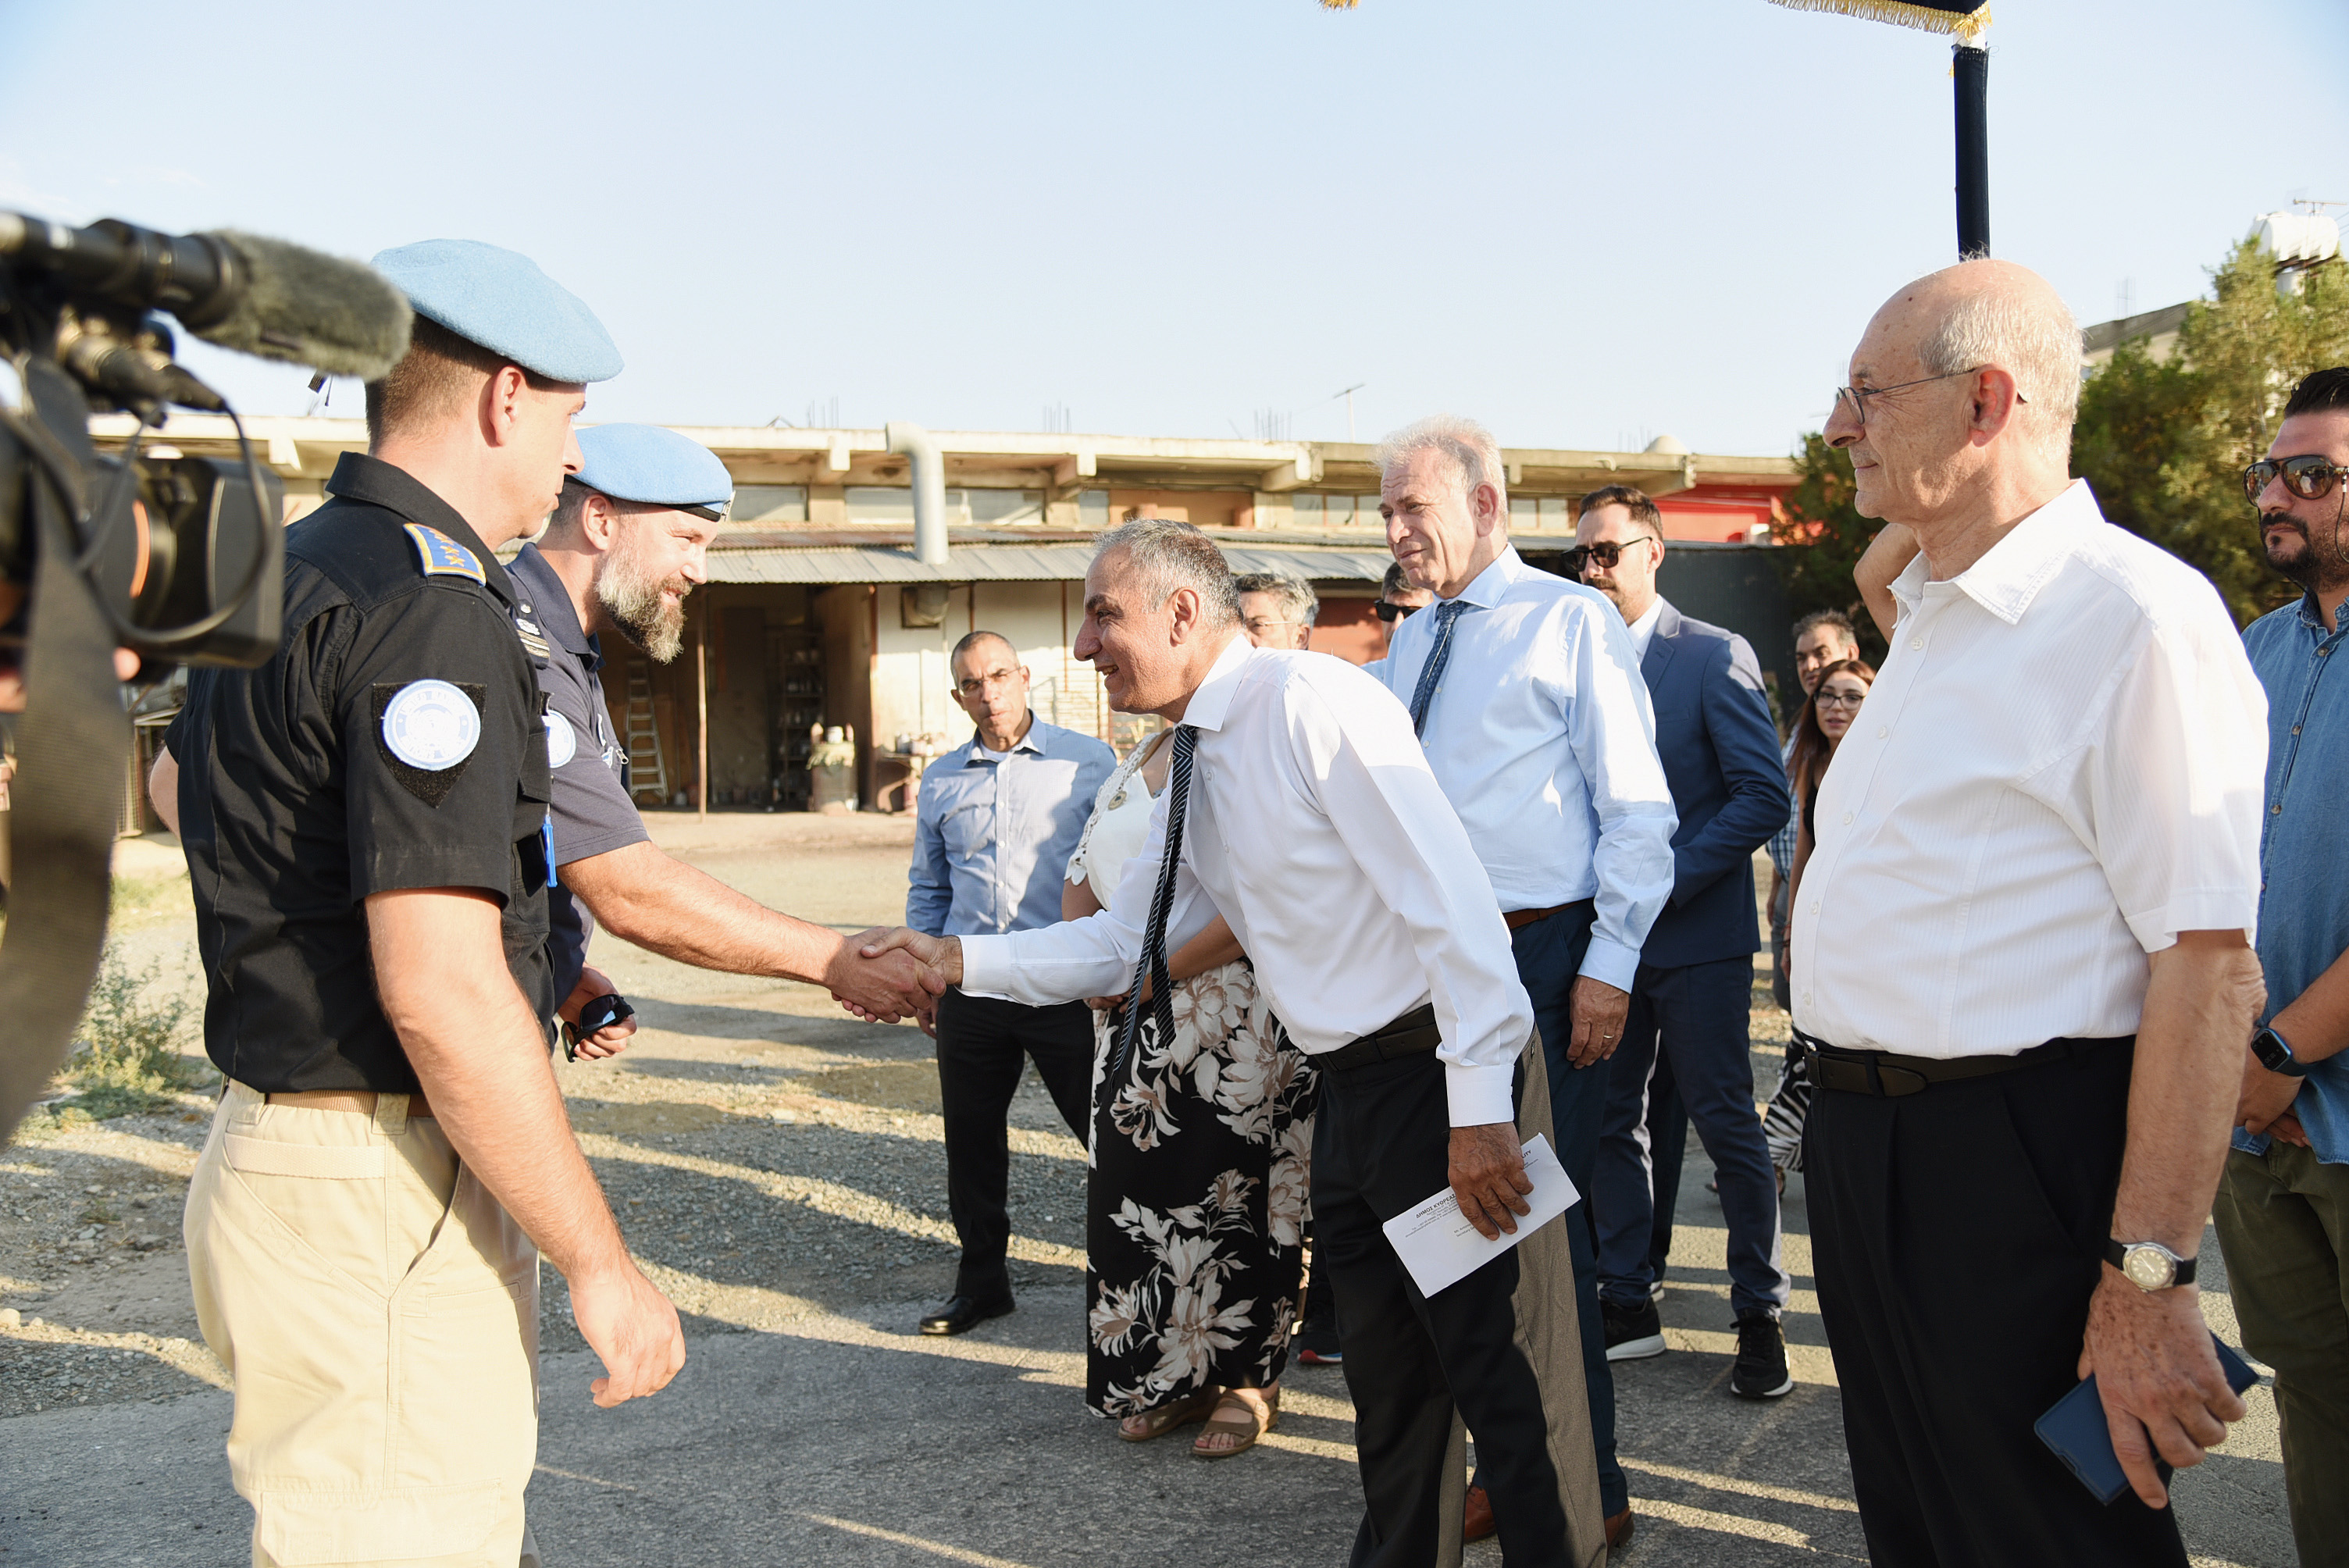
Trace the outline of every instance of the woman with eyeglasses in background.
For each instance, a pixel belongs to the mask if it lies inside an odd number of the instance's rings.
[[[1876,676],[1874,667],[1856,657],[1827,665],[1798,717],[1787,762],[1789,783],[1800,809],[1799,829],[1791,864],[1788,911],[1796,907],[1805,870],[1816,844],[1813,816],[1819,785],[1837,748],[1853,725]],[[1802,1134],[1812,1091],[1799,1046],[1790,1044],[1786,1069],[1764,1112],[1764,1134],[1782,1192],[1786,1171],[1801,1170]]]

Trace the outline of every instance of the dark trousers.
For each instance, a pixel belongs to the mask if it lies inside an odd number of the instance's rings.
[[[1670,1056],[1659,1052],[1651,1076],[1647,1122],[1653,1208],[1649,1253],[1650,1279],[1659,1283],[1665,1278],[1683,1168],[1689,1118],[1671,1071]]]
[[[2273,1395],[2278,1410],[2290,1515],[2302,1568],[2349,1568],[2349,1164],[2321,1162],[2313,1150],[2276,1140],[2261,1154],[2232,1150],[2213,1212],[2245,1347],[2274,1368]]]
[[[1651,1255],[1655,1236],[1655,1188],[1648,1125],[1651,1072],[1660,1053],[1669,1060],[1679,1096],[1714,1167],[1728,1235],[1727,1262],[1733,1314],[1778,1313],[1787,1298],[1790,1282],[1781,1262],[1778,1196],[1754,1094],[1750,1054],[1751,958],[1738,957],[1670,968],[1642,965],[1638,971],[1624,1042],[1611,1063],[1594,1196],[1601,1293],[1621,1302],[1642,1302],[1652,1290]]]
[[[936,1039],[947,1155],[949,1212],[963,1249],[955,1293],[989,1300],[1009,1295],[1008,1190],[1009,1159],[1007,1116],[1026,1058],[1032,1059],[1064,1120],[1081,1143],[1087,1139],[1094,1039],[1092,1010],[1081,1002],[1038,1007],[949,990],[939,1000]]]
[[[1617,1458],[1615,1395],[1599,1305],[1596,1236],[1589,1197],[1609,1077],[1607,1063],[1576,1070],[1566,1062],[1571,1037],[1570,993],[1588,945],[1595,911],[1587,901],[1513,933],[1513,948],[1519,976],[1532,1001],[1537,1032],[1545,1046],[1555,1140],[1561,1164],[1584,1199],[1563,1217],[1568,1226],[1587,1394],[1602,1506],[1610,1518],[1629,1506],[1627,1481]],[[1489,1450],[1484,1434],[1478,1432],[1480,1458]]]
[[[2315,1152],[2278,1140],[2261,1156],[2230,1151],[2213,1212],[2237,1320],[2243,1325],[2243,1347],[2276,1369],[2276,1423],[2283,1431],[2283,1491],[2292,1506],[2292,1543],[2300,1547],[2300,1568],[2349,1568],[2349,1164],[2324,1164]]]
[[[1426,1052],[1322,1077],[1314,1138],[1313,1179],[1317,1264],[1334,1282],[1366,1513],[1350,1558],[1353,1568],[1418,1568],[1459,1559],[1459,1421],[1474,1430],[1508,1568],[1598,1563],[1606,1553],[1579,1371],[1579,1335],[1559,1305],[1572,1301],[1564,1251],[1548,1227],[1431,1298],[1419,1293],[1381,1230],[1382,1222],[1414,1207],[1448,1182],[1449,1123],[1443,1062]],[[1547,1096],[1526,1093],[1527,1069],[1520,1065],[1521,1134],[1547,1130]]]
[[[1892,1099],[1817,1089],[1806,1127],[1805,1156],[1816,1280],[1841,1392],[1849,1462],[1871,1559],[1878,1568],[2073,1568],[2187,1563],[2172,1511],[2148,1510],[2130,1493],[2103,1506],[2034,1436],[2033,1422],[2073,1387],[2125,1144],[2132,1044],[2116,1039],[2071,1057],[1984,1078],[1933,1084],[1916,1095]]]

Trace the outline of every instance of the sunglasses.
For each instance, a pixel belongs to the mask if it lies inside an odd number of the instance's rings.
[[[1601,569],[1611,570],[1619,564],[1624,550],[1631,544],[1651,540],[1656,536],[1642,535],[1630,540],[1619,542],[1606,542],[1571,548],[1564,552],[1564,560],[1571,576],[1579,576],[1588,562],[1595,559]]]
[[[1414,613],[1416,606],[1404,605],[1381,600],[1374,606],[1378,618],[1383,622],[1392,624]]]
[[[2349,475],[2349,469],[2318,455],[2299,455],[2280,460],[2263,459],[2251,464],[2243,472],[2246,496],[2256,505],[2268,484],[2281,477],[2287,490],[2298,499],[2313,500],[2323,498],[2344,475]]]

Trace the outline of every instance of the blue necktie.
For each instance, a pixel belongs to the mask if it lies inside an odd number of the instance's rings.
[[[1456,620],[1469,606],[1464,599],[1456,598],[1443,602],[1436,607],[1433,642],[1419,676],[1409,706],[1415,734],[1423,734],[1426,713],[1448,661]]]
[[[1195,727],[1183,724],[1175,728],[1169,775],[1165,848],[1148,917],[1143,945],[1125,1006],[1125,1013],[1117,1061],[1110,1076],[1112,1083],[1123,1078],[1137,1038],[1145,977],[1152,987],[1150,1005],[1160,1029],[1162,1049],[1171,1048],[1174,1036],[1171,995],[1172,983],[1167,963],[1166,926],[1181,852],[1193,754],[1197,734]]]

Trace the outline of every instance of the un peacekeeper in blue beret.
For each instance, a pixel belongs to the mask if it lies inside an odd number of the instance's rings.
[[[732,478],[715,454],[686,436],[654,425],[605,425],[580,431],[581,468],[567,479],[545,534],[520,552],[511,572],[519,590],[515,618],[544,692],[553,790],[552,843],[558,884],[550,902],[556,986],[567,1020],[615,988],[585,961],[587,942],[598,922],[634,944],[703,968],[811,981],[878,1016],[902,1016],[927,1006],[916,967],[862,961],[852,939],[767,908],[661,851],[649,841],[629,789],[626,752],[614,733],[598,676],[605,636],[615,633],[658,664],[673,661],[682,647],[686,596],[707,579],[707,554],[732,498]],[[581,1037],[577,1054],[600,1057],[617,1052],[635,1027],[626,1021]]]
[[[577,1325],[608,1371],[591,1389],[604,1407],[661,1389],[686,1358],[677,1312],[636,1267],[570,1130],[550,1065],[545,1021],[556,1006],[547,947],[549,758],[537,680],[512,619],[519,591],[492,552],[534,531],[583,459],[571,428],[588,384],[617,375],[622,358],[588,307],[518,253],[446,239],[385,252],[374,264],[406,292],[416,313],[410,352],[366,395],[369,452],[340,459],[326,505],[286,530],[283,645],[258,670],[195,670],[150,788],[189,855],[207,983],[206,1046],[228,1082],[190,1189],[185,1224],[193,1291],[205,1339],[234,1375],[232,1479],[255,1510],[254,1563],[536,1562],[523,1508],[535,1446],[539,1250],[566,1275]]]

